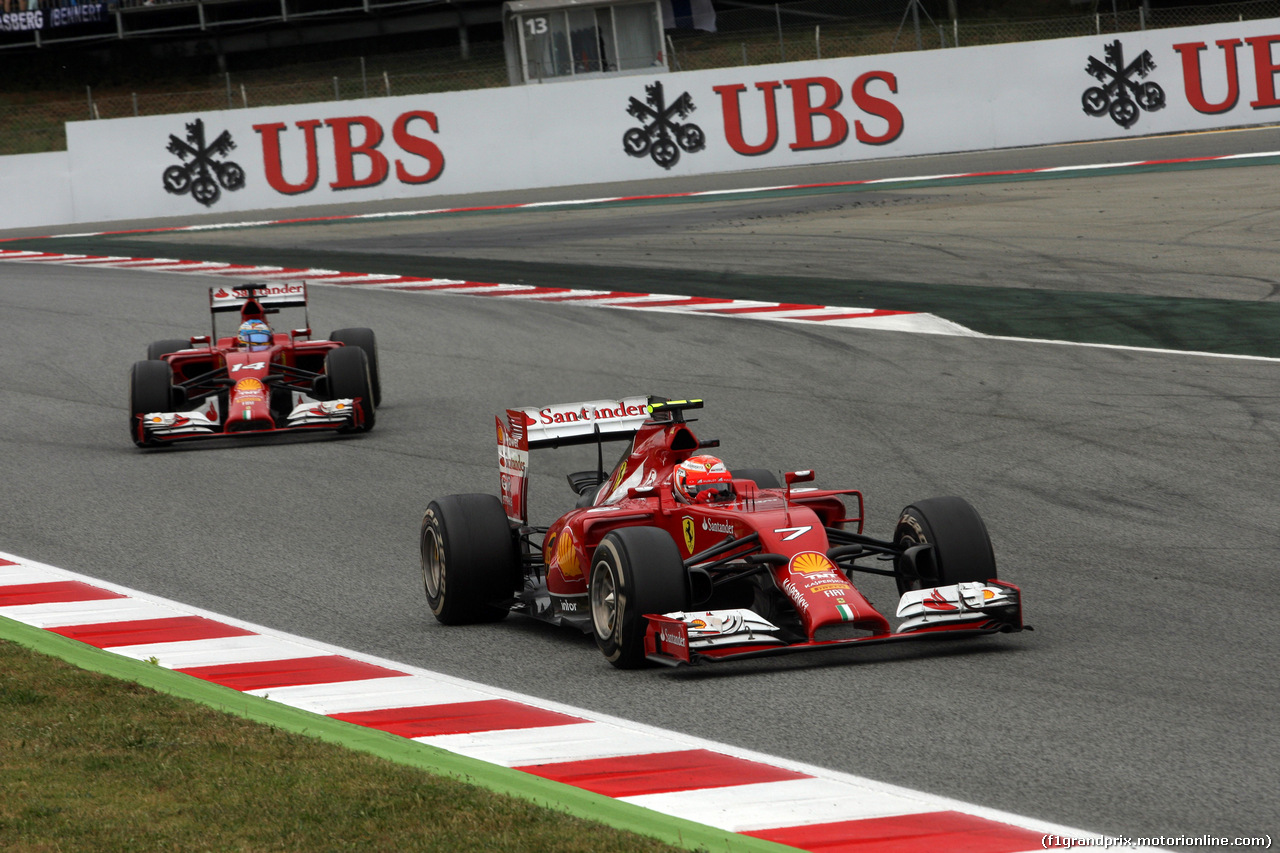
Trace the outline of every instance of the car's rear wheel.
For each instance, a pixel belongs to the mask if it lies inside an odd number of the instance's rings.
[[[364,413],[363,425],[357,428],[363,431],[372,430],[376,421],[376,405],[372,391],[367,360],[363,350],[357,347],[348,347],[344,346],[329,351],[325,358],[326,383],[330,399],[360,398]]]
[[[182,350],[191,349],[190,341],[186,339],[167,339],[154,342],[148,345],[147,350],[147,359],[152,360],[160,359],[165,355]]]
[[[893,540],[902,550],[927,543],[932,548],[915,553],[914,559],[900,555],[895,561],[895,572],[899,593],[932,587],[997,578],[996,561],[986,526],[977,512],[966,500],[958,497],[939,497],[919,501],[904,508],[895,529]]]
[[[158,443],[146,438],[139,424],[139,417],[148,413],[173,411],[174,394],[172,369],[167,362],[160,360],[137,361],[132,367],[130,377],[130,436],[137,446],[151,446]]]
[[[330,335],[330,340],[341,342],[345,345],[358,347],[364,351],[367,359],[373,395],[374,406],[381,406],[382,394],[379,360],[375,334],[371,329],[356,327],[336,330]]]
[[[589,584],[589,595],[593,628],[597,644],[610,663],[619,668],[637,668],[645,663],[644,639],[647,625],[646,614],[660,614],[687,610],[689,606],[688,578],[677,546],[667,531],[652,527],[626,527],[607,534],[595,550]]]
[[[499,621],[507,615],[510,608],[503,602],[515,593],[521,581],[521,563],[517,541],[500,500],[489,494],[460,494],[432,501],[425,512],[421,526],[420,547],[424,588],[433,616],[443,624],[452,625]]]

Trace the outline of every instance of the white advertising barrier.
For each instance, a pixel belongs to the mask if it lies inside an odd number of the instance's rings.
[[[0,228],[13,228],[71,222],[75,221],[70,178],[70,160],[67,152],[50,152],[0,157]]]
[[[853,180],[858,161],[895,156],[978,150],[1272,123],[1280,119],[1280,18],[1257,21],[983,47],[952,49],[424,95],[75,123],[67,124],[75,222],[251,210],[704,174],[757,168],[847,162]]]

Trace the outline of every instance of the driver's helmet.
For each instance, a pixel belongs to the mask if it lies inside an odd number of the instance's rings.
[[[272,344],[272,330],[263,320],[247,320],[240,325],[238,337],[241,345],[252,351],[268,349]]]
[[[707,455],[696,455],[682,462],[675,468],[672,485],[674,495],[678,501],[692,503],[706,503],[727,500],[733,497],[731,482],[733,478],[731,473],[720,459]]]

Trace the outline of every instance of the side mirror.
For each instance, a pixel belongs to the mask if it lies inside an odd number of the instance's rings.
[[[207,346],[211,345],[211,336],[199,335],[190,337],[189,341],[193,348],[199,345],[203,345]]]
[[[312,332],[310,328],[303,328],[299,329],[293,329],[290,333],[292,339],[296,340],[300,338],[308,338],[311,336]]]
[[[793,484],[797,483],[810,482],[815,479],[815,475],[812,469],[784,473],[787,495],[789,499]]]

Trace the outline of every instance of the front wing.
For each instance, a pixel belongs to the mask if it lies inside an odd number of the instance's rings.
[[[897,632],[850,638],[788,642],[778,636],[778,628],[750,610],[714,611],[703,613],[648,614],[645,641],[646,658],[651,661],[670,666],[777,656],[786,654],[909,641],[984,635],[1031,630],[1022,620],[1020,591],[1017,586],[993,579],[985,584],[969,584],[926,590],[905,595],[898,615],[910,615],[916,611],[921,600],[958,604],[949,611],[937,611],[941,618],[907,618]],[[982,602],[981,590],[995,592]]]
[[[274,427],[238,430],[225,422],[215,396],[198,409],[185,412],[153,412],[137,416],[135,427],[138,438],[145,444],[167,443],[186,440],[271,434],[312,429],[343,430],[359,429],[365,422],[364,401],[360,398],[345,398],[328,401],[318,401],[307,398],[293,408],[289,415]]]

